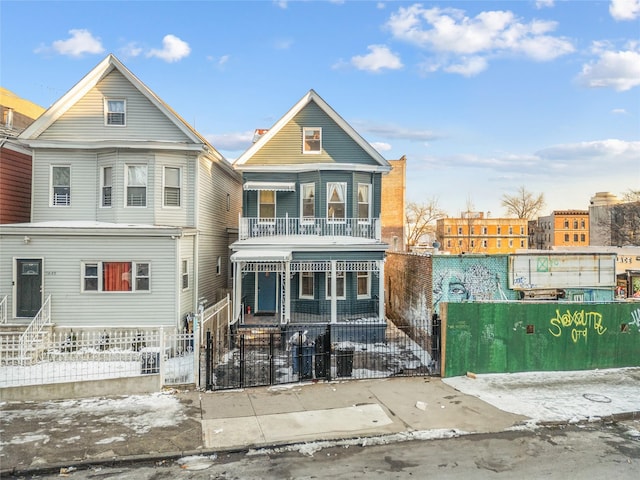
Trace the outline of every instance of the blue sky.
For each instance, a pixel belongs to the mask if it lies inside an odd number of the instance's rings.
[[[127,1],[45,2],[3,0],[0,4],[0,85],[44,107],[50,106],[108,54],[113,52],[130,70],[232,161],[249,147],[254,128],[268,128],[312,88],[389,160],[407,156],[407,201],[425,202],[434,199],[452,217],[469,206],[497,217],[505,213],[499,202],[503,194],[514,194],[520,186],[545,195],[547,205],[543,215],[555,209],[587,209],[590,197],[601,190],[619,194],[640,187],[640,0],[547,0],[406,2],[402,1]]]

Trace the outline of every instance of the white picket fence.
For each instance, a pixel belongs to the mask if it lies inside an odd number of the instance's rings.
[[[161,329],[138,331],[125,330],[85,331],[77,333],[73,331],[57,331],[49,335],[37,358],[28,364],[0,354],[0,387],[35,385],[126,377],[153,374],[159,374],[163,385],[193,384],[198,380],[196,374],[198,368],[197,359],[193,354],[197,349],[197,337],[192,333]],[[5,346],[12,343],[20,344],[20,335],[2,337]],[[0,352],[10,350],[4,347]]]

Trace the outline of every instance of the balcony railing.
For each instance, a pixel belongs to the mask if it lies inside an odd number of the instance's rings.
[[[282,218],[255,218],[241,217],[239,223],[240,227],[239,236],[240,240],[245,240],[251,238],[275,236],[292,236],[296,235],[309,236],[343,236],[367,239],[381,240],[381,228],[379,219],[369,219],[365,220],[357,218],[338,219],[322,218],[300,218],[286,216]]]

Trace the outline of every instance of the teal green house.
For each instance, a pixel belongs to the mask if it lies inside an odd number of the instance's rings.
[[[390,171],[391,165],[314,91],[310,91],[268,130],[256,130],[253,144],[232,165],[242,176],[242,212],[239,221],[238,240],[231,245],[234,276],[233,284],[234,308],[232,323],[287,325],[292,324],[340,324],[363,321],[376,323],[385,321],[384,306],[384,263],[387,244],[381,241],[381,177]]]

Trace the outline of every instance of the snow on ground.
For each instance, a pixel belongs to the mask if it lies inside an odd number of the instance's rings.
[[[504,411],[526,416],[538,422],[552,422],[559,421],[576,422],[616,414],[640,411],[640,369],[636,368],[559,372],[529,372],[506,374],[478,374],[473,378],[466,376],[444,378],[443,382],[465,394],[474,396]]]

